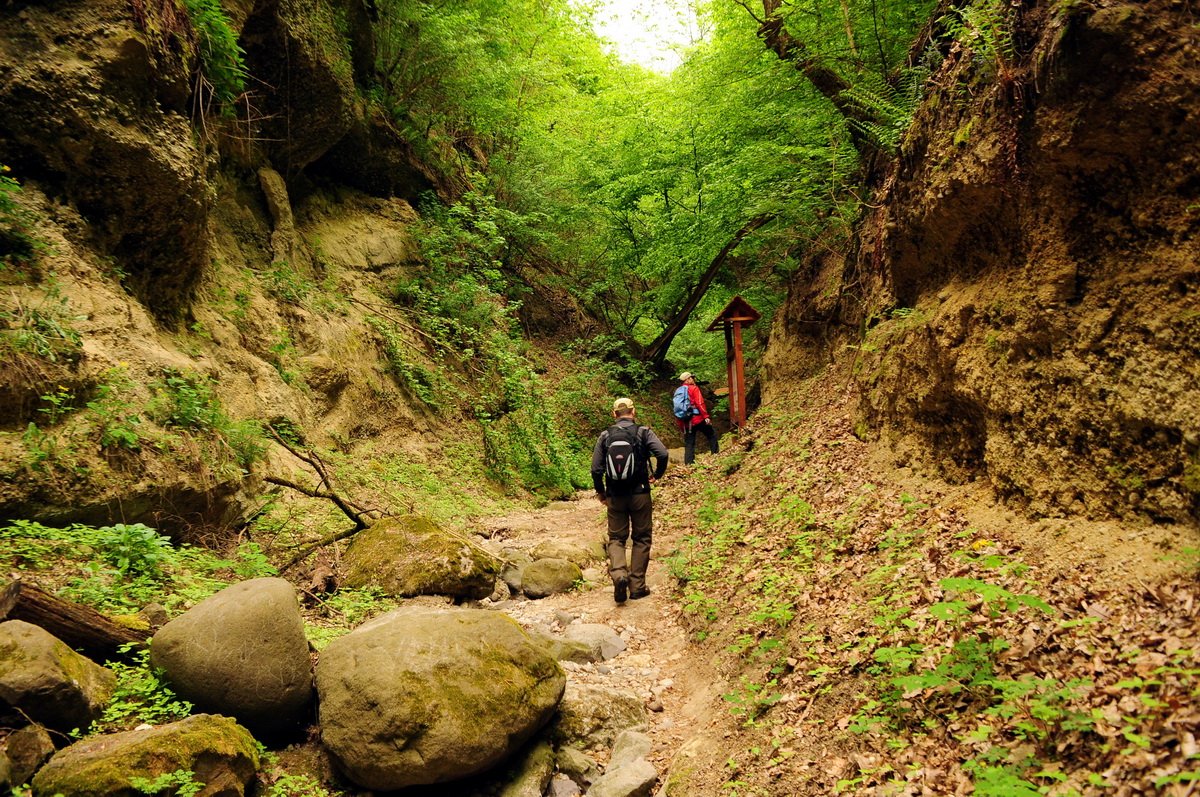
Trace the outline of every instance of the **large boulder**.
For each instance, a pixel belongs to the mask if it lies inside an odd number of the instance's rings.
[[[18,787],[28,782],[30,778],[55,752],[53,741],[44,727],[35,724],[26,726],[10,733],[3,743],[3,753],[0,757],[0,765],[5,759],[8,764],[7,780],[0,773],[0,786],[6,785]]]
[[[18,620],[0,623],[0,702],[19,710],[31,720],[60,731],[85,728],[100,715],[116,687],[116,675],[74,651],[63,642],[40,627]]]
[[[590,551],[587,547],[565,540],[552,539],[540,542],[531,549],[530,554],[535,559],[564,559],[574,563],[582,568],[593,560],[604,558],[603,550],[596,544]]]
[[[559,665],[526,635],[511,618],[496,612],[467,609],[407,607],[385,614],[332,643],[323,651],[317,669],[322,739],[353,783],[369,789],[385,790],[450,781],[488,770],[511,755],[551,718],[565,688],[566,677]]]
[[[597,685],[579,684],[573,682],[568,685],[559,708],[559,716],[554,729],[555,738],[561,743],[585,749],[607,749],[623,730],[643,730],[649,725],[642,700],[634,693]]]
[[[540,598],[569,591],[582,579],[582,572],[578,565],[565,559],[539,559],[524,568],[521,575],[522,587],[525,595],[530,598]]]
[[[292,729],[306,718],[312,695],[311,660],[295,590],[287,581],[279,578],[259,578],[235,584],[208,598],[158,631],[152,639],[150,661],[165,671],[176,693],[203,710],[235,717],[253,730],[271,733]]]
[[[230,718],[210,715],[194,715],[181,721],[155,728],[90,737],[61,750],[35,775],[32,784],[34,796],[57,795],[64,797],[134,797],[145,792],[131,785],[135,778],[152,779],[181,770],[193,773],[193,780],[205,784],[196,797],[243,797],[259,765],[257,744],[249,732]]]
[[[500,565],[493,557],[461,537],[450,534],[422,516],[408,515],[381,520],[357,534],[343,558],[344,584],[349,587],[376,586],[388,594],[403,597],[434,594],[471,599],[483,599],[492,594]]]

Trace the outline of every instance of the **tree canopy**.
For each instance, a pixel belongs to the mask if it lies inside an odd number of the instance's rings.
[[[893,146],[907,118],[915,73],[907,53],[934,3],[893,0],[761,0],[711,0],[689,7],[701,34],[669,76],[619,61],[592,30],[593,9],[563,0],[440,0],[436,2],[378,2],[376,101],[383,104],[428,162],[463,173],[476,195],[486,195],[493,212],[481,220],[500,241],[494,264],[517,286],[534,282],[557,287],[628,342],[636,354],[661,365],[668,357],[717,366],[719,342],[682,323],[695,314],[703,321],[737,292],[770,315],[805,246],[849,233],[865,158]]]

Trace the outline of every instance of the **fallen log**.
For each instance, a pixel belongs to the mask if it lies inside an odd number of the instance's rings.
[[[21,620],[42,628],[73,648],[98,661],[129,657],[119,650],[128,643],[138,647],[144,646],[151,632],[147,630],[138,630],[116,623],[112,619],[90,607],[61,599],[12,575],[0,590],[0,620]]]

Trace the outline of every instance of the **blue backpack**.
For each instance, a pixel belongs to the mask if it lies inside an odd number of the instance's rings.
[[[687,385],[680,385],[675,391],[673,395],[673,412],[676,418],[681,420],[685,420],[698,413],[696,409],[691,404]]]

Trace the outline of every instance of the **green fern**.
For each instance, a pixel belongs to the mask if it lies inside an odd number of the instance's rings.
[[[221,105],[227,108],[244,92],[248,73],[244,63],[244,52],[238,43],[236,35],[228,18],[218,0],[183,0],[190,18],[199,35],[201,71],[204,78],[210,85],[213,95]]]
[[[1004,0],[980,0],[974,4],[957,8],[939,20],[945,31],[946,38],[956,42],[971,54],[977,63],[985,70],[994,70],[995,74],[1002,76],[1010,74],[1016,59],[1016,50],[1013,35],[1015,10]]]
[[[850,123],[859,132],[881,149],[893,152],[898,148],[924,95],[925,88],[931,73],[927,66],[921,65],[903,71],[898,82],[894,85],[879,80],[863,82],[844,91],[842,96],[861,111],[870,121],[851,119]]]

